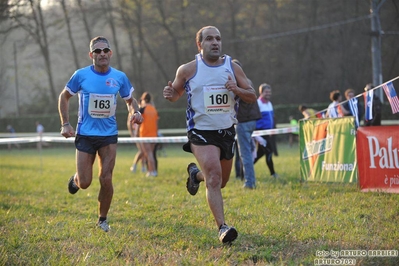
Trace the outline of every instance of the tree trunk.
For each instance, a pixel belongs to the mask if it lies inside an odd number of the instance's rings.
[[[64,15],[66,25],[67,29],[68,36],[71,44],[72,53],[75,65],[75,68],[78,69],[80,68],[78,57],[78,55],[75,44],[74,39],[72,35],[72,32],[70,22],[70,17],[69,19],[67,8],[65,4],[65,0],[61,0],[60,3],[61,4]]]

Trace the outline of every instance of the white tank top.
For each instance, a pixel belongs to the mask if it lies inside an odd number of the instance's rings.
[[[187,124],[187,131],[194,128],[202,130],[216,130],[230,128],[232,125],[237,123],[236,116],[236,112],[238,105],[237,98],[233,92],[228,91],[225,87],[229,75],[235,82],[235,76],[232,68],[231,57],[224,54],[224,63],[218,66],[208,66],[203,60],[201,54],[197,54],[195,58],[197,67],[196,72],[193,77],[188,80],[185,85],[185,89],[187,94],[187,108],[186,112]]]

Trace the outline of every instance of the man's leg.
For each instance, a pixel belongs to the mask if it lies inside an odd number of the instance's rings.
[[[142,163],[145,159],[144,158],[144,154],[142,150],[141,145],[140,143],[136,143],[137,150],[138,150],[133,160],[132,167],[131,165],[130,171],[134,173],[136,172],[138,163],[141,159]]]
[[[266,139],[267,143],[266,146],[264,150],[265,150],[265,155],[266,163],[269,169],[270,173],[273,177],[276,177],[276,172],[275,174],[273,159],[272,160],[273,152],[273,148],[272,143],[270,140],[269,136],[268,135]]]
[[[255,164],[260,158],[262,158],[263,155],[265,155],[265,147],[259,143],[257,143],[257,152],[256,156],[257,154],[256,158],[255,158],[253,163]]]
[[[243,179],[243,169],[241,160],[240,155],[239,149],[238,148],[238,144],[235,148],[234,164],[236,177],[238,179]],[[237,131],[238,129],[238,124],[237,126]]]
[[[153,149],[154,165],[156,173],[158,170],[158,165],[157,154],[157,150],[160,149],[161,145],[160,143],[155,143]]]
[[[76,150],[76,162],[77,172],[74,180],[77,186],[82,189],[87,189],[90,185],[92,181],[92,169],[96,156],[96,154],[92,154]]]
[[[221,190],[227,183],[229,179],[233,163],[233,159],[228,160],[224,159],[220,160],[220,149],[217,147],[212,145],[204,146],[199,146],[191,144],[191,149],[201,167],[202,171],[197,173],[196,178],[199,179],[204,178],[206,186],[206,192],[208,204],[214,217],[216,223],[218,227],[219,232],[218,236],[220,241],[223,243],[229,243],[235,240],[238,234],[236,229],[225,224],[223,200]]]
[[[251,136],[253,132],[256,127],[256,121],[248,121],[250,122],[239,123],[237,126],[237,134],[238,146],[240,153],[241,160],[243,164],[243,172],[245,180],[245,184],[244,187],[251,188],[255,188],[256,184],[255,183],[255,176],[253,160],[252,153],[252,141]]]
[[[112,174],[115,165],[116,153],[117,144],[110,144],[103,147],[98,150],[99,160],[99,180],[101,185],[98,197],[99,207],[99,217],[107,217],[107,214],[110,208],[111,203],[113,195]]]
[[[224,215],[223,200],[221,192],[222,184],[222,169],[220,161],[220,150],[217,146],[209,145],[204,146],[191,144],[191,149],[199,164],[203,176],[205,180],[206,188],[206,193],[208,204],[214,217],[216,223],[218,227],[224,223]],[[232,160],[230,160],[230,171],[231,169]]]
[[[144,155],[145,153],[145,157],[147,160],[147,167],[148,165],[147,172],[147,176],[155,176],[157,175],[155,171],[156,171],[155,165],[154,154],[154,150],[155,144],[153,143],[144,143],[142,144]]]

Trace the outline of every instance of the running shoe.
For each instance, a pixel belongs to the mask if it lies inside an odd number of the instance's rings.
[[[196,178],[197,173],[200,171],[198,168],[195,163],[190,163],[187,168],[187,171],[189,175],[187,179],[187,183],[186,184],[187,190],[190,194],[194,196],[198,192],[200,181],[199,182]]]
[[[238,234],[237,230],[233,227],[229,227],[229,226],[225,224],[221,226],[219,230],[219,240],[223,243],[229,243],[233,241],[237,238]]]
[[[146,177],[157,177],[158,176],[157,171],[151,171],[146,173]]]
[[[105,232],[108,232],[110,230],[110,226],[108,225],[107,220],[105,220],[101,222],[99,221],[97,222],[97,226]]]
[[[79,188],[76,184],[74,180],[74,174],[69,180],[68,185],[68,189],[70,194],[75,194],[79,189]]]

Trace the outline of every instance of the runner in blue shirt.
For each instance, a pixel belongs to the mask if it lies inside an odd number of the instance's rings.
[[[126,74],[110,66],[110,60],[112,56],[112,51],[108,40],[101,36],[91,39],[89,56],[93,61],[92,65],[76,70],[59,96],[58,106],[61,122],[61,134],[66,138],[75,136],[77,171],[69,180],[68,189],[71,194],[75,194],[80,188],[85,189],[89,187],[92,181],[93,173],[93,165],[97,154],[99,161],[99,178],[101,187],[98,195],[99,209],[99,219],[96,225],[107,233],[110,229],[107,218],[113,195],[112,174],[115,164],[118,133],[115,113],[118,93],[125,100],[131,119],[131,123],[140,124],[143,120],[136,99],[132,97],[133,88]],[[76,132],[69,122],[69,99],[77,93],[79,97],[79,108]]]

